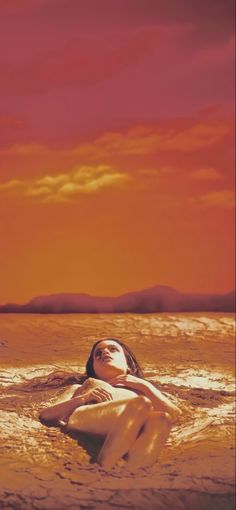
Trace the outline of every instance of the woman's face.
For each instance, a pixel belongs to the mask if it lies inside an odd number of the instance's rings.
[[[93,355],[93,366],[95,373],[98,378],[103,380],[108,381],[117,375],[122,375],[127,373],[128,366],[126,358],[122,347],[116,341],[107,339],[109,340],[102,340],[95,348]]]

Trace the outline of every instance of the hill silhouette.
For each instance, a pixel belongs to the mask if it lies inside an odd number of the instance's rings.
[[[80,293],[62,293],[36,297],[27,303],[23,304],[14,304],[10,303],[0,306],[0,313],[40,313],[44,314],[83,313],[149,313],[172,312],[192,312],[196,311],[215,312],[235,312],[235,290],[224,294],[212,294],[182,293],[173,288],[166,286],[155,286],[150,288],[135,292],[131,292],[115,297],[110,297],[92,296],[88,294]]]

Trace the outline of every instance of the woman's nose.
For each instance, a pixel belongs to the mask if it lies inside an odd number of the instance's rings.
[[[108,348],[104,348],[102,352],[102,357],[107,354],[109,354],[109,349]]]

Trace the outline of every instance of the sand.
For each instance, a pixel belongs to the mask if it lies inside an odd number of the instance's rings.
[[[8,314],[0,316],[0,343],[2,366],[0,373],[1,388],[0,479],[0,509],[37,509],[41,510],[82,509],[101,510],[122,509],[153,510],[157,509],[206,510],[230,510],[234,508],[234,322],[232,314],[212,314],[114,315],[22,316]],[[69,435],[55,427],[46,427],[38,421],[38,410],[54,401],[64,389],[51,386],[44,386],[43,382],[49,373],[57,373],[61,370],[82,370],[93,339],[110,334],[126,341],[135,351],[145,370],[145,376],[182,408],[183,414],[172,430],[170,439],[163,450],[158,463],[149,468],[139,470],[134,474],[126,471],[122,462],[108,473],[96,464],[96,457],[102,442],[85,435]]]

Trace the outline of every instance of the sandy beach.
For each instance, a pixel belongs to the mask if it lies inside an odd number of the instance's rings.
[[[97,510],[126,509],[149,510],[162,509],[211,510],[230,510],[234,508],[234,320],[233,314],[192,314],[115,315],[23,315],[1,314],[0,319],[1,386],[0,479],[0,509],[39,510],[86,509]],[[107,473],[94,462],[102,442],[88,436],[67,434],[55,427],[46,427],[38,421],[38,410],[53,402],[65,388],[57,387],[58,375],[62,371],[83,373],[83,368],[93,341],[107,334],[121,338],[135,351],[147,378],[182,408],[183,414],[173,428],[170,438],[162,452],[158,463],[148,469],[141,469],[135,474],[125,471],[124,461]],[[52,374],[48,385],[48,374]]]

